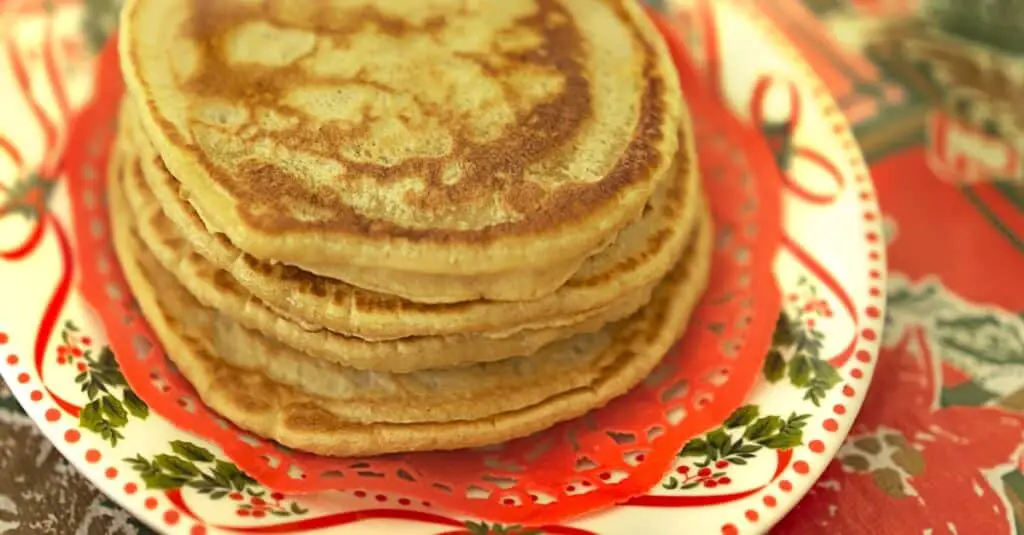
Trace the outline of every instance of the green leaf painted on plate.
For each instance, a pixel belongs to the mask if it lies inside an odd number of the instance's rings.
[[[215,460],[215,456],[209,451],[202,447],[189,442],[177,440],[171,442],[171,447],[174,452],[183,458],[190,461],[207,463]]]
[[[132,416],[143,420],[147,418],[149,414],[149,409],[147,404],[143,401],[130,389],[124,389],[122,396],[122,401],[125,407]]]
[[[819,359],[812,359],[810,362],[816,380],[821,381],[826,390],[830,389],[842,382],[842,378],[834,366],[827,361]]]
[[[200,474],[199,468],[192,462],[173,455],[159,454],[154,457],[154,464],[159,468],[170,475],[182,477],[187,480]]]
[[[679,456],[696,457],[702,457],[707,455],[710,449],[707,442],[701,438],[694,438],[689,441],[680,452]]]
[[[102,396],[99,400],[103,415],[105,416],[108,423],[115,428],[120,428],[125,426],[128,422],[128,414],[121,402],[111,396]]]
[[[782,418],[772,415],[761,417],[749,426],[744,434],[745,439],[758,442],[774,434],[782,427],[783,423]]]
[[[789,377],[791,384],[799,388],[807,386],[810,382],[812,370],[812,365],[809,358],[805,355],[797,354],[789,363]]]
[[[767,353],[763,367],[763,374],[766,380],[772,383],[776,383],[784,377],[786,370],[786,363],[781,353],[777,350],[773,349]]]

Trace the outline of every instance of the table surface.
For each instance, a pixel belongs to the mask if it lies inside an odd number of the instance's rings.
[[[869,398],[847,443],[814,490],[776,530],[780,533],[960,533],[1024,533],[1024,476],[1020,467],[1024,441],[1024,208],[1024,107],[1017,102],[1024,89],[1009,73],[1023,72],[1024,33],[1010,22],[1024,19],[975,9],[980,4],[937,0],[754,0],[778,19],[825,80],[852,121],[872,168],[886,222],[891,277],[886,341]],[[105,498],[71,468],[38,432],[0,381],[0,534],[133,534],[151,532]],[[110,14],[115,0],[91,0],[99,18]],[[999,0],[1005,9],[1024,11],[1024,0]],[[84,31],[102,33],[96,23]]]

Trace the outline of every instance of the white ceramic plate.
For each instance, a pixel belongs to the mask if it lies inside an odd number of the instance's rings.
[[[182,432],[135,402],[107,354],[103,330],[75,288],[74,259],[91,252],[71,249],[67,188],[47,171],[57,167],[68,119],[91,91],[89,42],[98,41],[117,19],[114,2],[51,1],[8,1],[0,4],[0,43],[7,53],[0,56],[0,114],[0,266],[0,372],[26,410],[59,450],[102,490],[155,529],[172,533],[272,533],[315,528],[343,534],[537,533],[513,526],[495,526],[455,517],[408,500],[382,495],[333,494],[297,498],[270,493],[232,470],[215,447]],[[673,5],[669,18],[682,29],[695,56],[738,117],[761,122],[770,138],[784,139],[784,240],[774,267],[792,329],[765,365],[765,373],[744,407],[720,427],[686,445],[673,471],[649,494],[601,514],[543,530],[552,533],[580,534],[679,533],[753,533],[767,530],[794,506],[832,459],[854,420],[872,377],[884,312],[885,263],[881,221],[868,172],[847,124],[822,84],[774,24],[741,2],[702,0]],[[180,477],[169,482],[146,472],[153,462],[169,467]],[[38,210],[48,198],[49,212]]]

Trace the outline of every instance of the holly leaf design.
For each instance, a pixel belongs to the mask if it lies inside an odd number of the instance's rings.
[[[84,406],[79,416],[79,427],[83,428],[96,433],[100,432],[102,421],[102,410],[98,401],[93,401]]]
[[[755,442],[759,442],[771,436],[775,433],[782,427],[783,423],[782,419],[777,416],[764,416],[757,420],[747,428],[744,434],[744,438]]]
[[[714,452],[720,452],[728,446],[732,442],[729,436],[723,428],[718,428],[707,435],[706,440],[710,449]]]
[[[211,462],[215,460],[215,456],[210,452],[204,448],[185,441],[176,440],[171,442],[172,451],[181,457],[190,461],[206,463]]]
[[[765,379],[771,383],[776,383],[784,377],[786,370],[786,362],[781,353],[775,349],[771,349],[767,355],[762,370]]]
[[[154,457],[154,465],[166,473],[189,480],[194,477],[199,475],[200,471],[194,463],[176,456],[164,454],[159,454]]]
[[[816,381],[820,381],[826,390],[830,389],[842,382],[842,378],[834,366],[827,361],[819,359],[813,359],[810,361]]]
[[[519,525],[504,526],[497,524],[489,525],[485,522],[476,523],[476,522],[467,521],[465,524],[467,531],[472,535],[544,535],[541,531],[534,529],[529,529]]]
[[[122,402],[124,406],[131,415],[135,417],[143,420],[147,418],[149,414],[149,409],[147,404],[143,401],[130,389],[125,389],[122,394]]]
[[[724,426],[728,429],[733,429],[746,426],[755,421],[759,414],[759,407],[756,405],[746,405],[735,410],[724,423]]]
[[[812,373],[812,366],[810,360],[807,356],[797,354],[789,363],[789,378],[792,385],[799,388],[807,386],[810,382]]]
[[[796,342],[791,323],[788,317],[785,313],[780,313],[778,317],[772,339],[772,348],[786,348],[791,346]]]
[[[790,449],[801,445],[803,441],[801,432],[795,433],[780,433],[766,438],[759,442],[760,444],[767,448],[774,449]]]
[[[222,460],[217,460],[213,472],[216,476],[218,475],[228,482],[236,490],[240,491],[251,485],[256,485],[256,482],[238,469],[236,465]]]
[[[708,455],[710,449],[707,442],[701,438],[694,438],[687,443],[680,452],[678,456],[691,457],[703,457]]]
[[[117,23],[117,19],[121,4],[121,0],[85,0],[85,15],[82,21],[82,31],[85,36],[89,49],[95,53],[101,50]]]
[[[478,523],[466,521],[465,525],[467,529],[471,535],[490,535],[491,531],[487,523],[485,522]]]
[[[101,397],[99,401],[100,406],[108,424],[116,428],[124,427],[128,422],[128,414],[120,401],[110,395]]]
[[[187,480],[182,478],[168,475],[161,472],[153,472],[155,473],[143,474],[141,477],[148,490],[170,490],[179,489],[187,483]]]
[[[185,478],[177,477],[165,473],[154,463],[152,463],[140,455],[134,457],[124,459],[134,470],[138,472],[147,488],[153,490],[166,490],[179,489],[189,481]]]
[[[10,214],[17,214],[29,221],[37,221],[44,212],[54,188],[56,181],[42,176],[37,173],[32,173],[23,179],[12,183],[7,189],[4,202],[0,206],[0,218]]]

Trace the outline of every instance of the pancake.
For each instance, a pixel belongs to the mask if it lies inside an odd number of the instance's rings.
[[[550,293],[640,214],[659,184],[671,174],[686,113],[676,73],[662,40],[637,3],[631,0],[509,0],[500,4],[449,0],[285,2],[132,0],[122,12],[122,70],[145,129],[172,175],[178,178],[209,227],[255,258],[296,266],[313,273],[326,266],[347,272],[333,274],[383,293],[404,295],[420,302],[448,302],[483,296],[506,300],[532,299]],[[415,275],[483,277],[484,284],[466,288],[465,284],[427,286],[416,296]]]
[[[696,166],[692,139],[685,137],[672,179],[662,183],[639,220],[621,231],[616,241],[586,261],[572,278],[554,293],[538,300],[519,302],[481,301],[430,305],[415,303],[390,295],[367,291],[334,279],[321,277],[290,266],[260,261],[236,248],[223,234],[211,233],[180,189],[181,185],[166,169],[141,130],[133,127],[135,116],[130,106],[124,107],[121,138],[128,152],[139,154],[143,177],[168,217],[194,250],[216,267],[227,271],[237,282],[279,314],[312,330],[324,329],[373,341],[412,337],[477,334],[503,339],[522,331],[577,325],[598,315],[611,316],[622,302],[652,289],[678,259],[696,227],[705,202]]]
[[[145,243],[149,254],[201,303],[249,329],[258,330],[266,336],[314,357],[364,370],[403,372],[481,362],[491,362],[513,357],[533,354],[545,345],[576,335],[598,331],[607,324],[630,316],[649,301],[654,284],[628,294],[576,324],[549,328],[524,330],[503,338],[474,335],[456,335],[413,337],[372,343],[323,329],[309,330],[281,315],[251,295],[228,273],[218,269],[194,251],[163,212],[140,175],[136,158],[119,150],[118,159],[127,163],[124,168],[112,168],[111,187],[122,188],[138,235]],[[698,237],[695,231],[691,250],[707,249],[709,236]]]
[[[115,180],[108,189],[115,248],[132,292],[170,358],[208,406],[243,428],[293,448],[324,455],[358,456],[411,451],[453,449],[491,445],[530,434],[592,410],[627,392],[649,374],[680,334],[706,285],[710,250],[679,263],[656,290],[650,305],[639,314],[590,335],[583,335],[549,346],[531,357],[447,370],[397,374],[361,372],[308,359],[297,352],[230,323],[196,301],[148,252],[134,230],[127,204]]]

